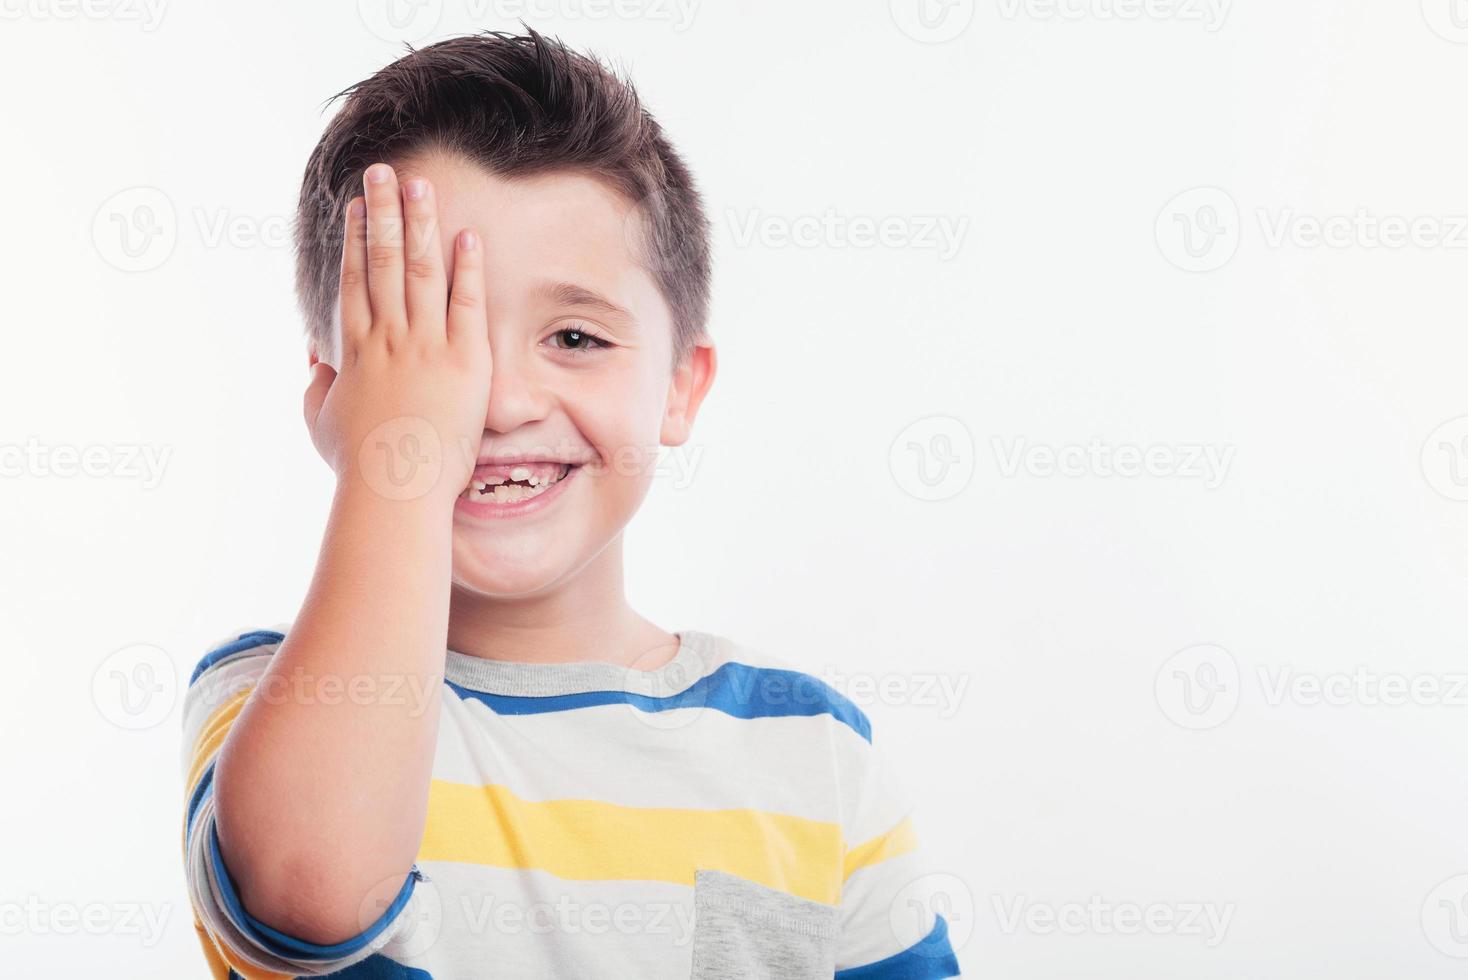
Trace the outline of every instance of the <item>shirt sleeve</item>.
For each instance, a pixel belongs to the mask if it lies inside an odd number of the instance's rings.
[[[911,805],[892,766],[873,742],[862,742],[850,756],[850,770],[843,781],[842,831],[846,846],[840,906],[836,980],[934,980],[961,975],[949,934],[954,876],[934,870],[918,840]]]
[[[213,646],[194,669],[184,701],[182,757],[186,804],[183,826],[183,860],[194,921],[211,973],[218,980],[267,980],[329,974],[367,958],[392,939],[397,926],[401,924],[415,884],[422,876],[415,864],[393,902],[357,936],[330,946],[311,943],[278,931],[253,917],[245,908],[221,856],[216,829],[213,781],[215,757],[239,712],[253,692],[284,635],[278,630],[258,630],[234,635]]]

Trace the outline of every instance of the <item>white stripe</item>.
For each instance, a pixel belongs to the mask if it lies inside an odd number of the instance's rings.
[[[841,927],[836,966],[841,969],[877,962],[908,948],[921,938],[920,926],[933,911],[948,912],[947,903],[915,890],[922,885],[929,868],[924,851],[920,848],[858,870],[848,879],[841,900]]]
[[[526,800],[587,799],[635,807],[750,808],[835,823],[841,821],[841,786],[832,765],[833,753],[846,753],[848,727],[827,716],[738,719],[713,709],[675,709],[651,714],[622,703],[531,715],[499,715],[478,700],[461,701],[448,691],[440,718],[441,731],[434,766],[434,778],[471,785],[499,784]]]

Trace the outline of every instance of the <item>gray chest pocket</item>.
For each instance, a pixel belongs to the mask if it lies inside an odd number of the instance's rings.
[[[830,980],[834,972],[838,908],[790,895],[728,873],[708,870],[695,871],[691,980],[805,980],[810,977]]]

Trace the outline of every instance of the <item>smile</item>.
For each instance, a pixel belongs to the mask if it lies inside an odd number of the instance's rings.
[[[508,465],[482,465],[476,468],[470,483],[459,495],[455,509],[471,517],[488,518],[504,518],[525,516],[545,508],[556,498],[582,467],[577,464],[553,461],[538,461]]]
[[[569,463],[553,464],[549,470],[543,465],[521,465],[510,467],[508,475],[487,474],[481,479],[477,474],[462,494],[470,499],[492,504],[508,504],[537,497],[565,478],[573,467]]]

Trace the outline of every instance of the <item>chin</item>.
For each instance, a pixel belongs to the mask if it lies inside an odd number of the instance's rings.
[[[547,590],[565,578],[570,569],[568,559],[556,550],[525,555],[484,540],[482,535],[463,536],[456,532],[453,547],[453,585],[461,591],[490,598],[509,598],[530,596]]]

